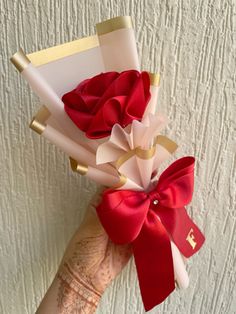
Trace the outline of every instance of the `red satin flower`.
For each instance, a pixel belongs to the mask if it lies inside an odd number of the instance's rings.
[[[123,127],[125,127],[134,120],[141,120],[150,97],[150,80],[147,72],[139,72],[135,70],[130,70],[119,73],[117,72],[110,72],[102,73],[90,79],[88,79],[82,82],[73,90],[65,94],[62,98],[65,106],[65,110],[71,119],[82,131],[86,132],[86,136],[90,138],[102,138],[110,135],[113,125],[117,123]]]
[[[174,242],[182,254],[186,257],[190,257],[199,250],[204,242],[204,236],[188,215],[185,207],[191,200],[193,191],[194,177],[194,157],[185,157],[176,161],[162,173],[156,186],[150,193],[125,190],[108,190],[104,192],[101,204],[97,208],[97,213],[104,228],[113,242],[119,244],[132,243],[133,250],[138,276],[140,288],[145,309],[149,310],[164,300],[175,288],[174,272],[170,240]]]

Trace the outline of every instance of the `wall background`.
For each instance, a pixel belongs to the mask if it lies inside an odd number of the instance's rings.
[[[197,223],[205,233],[207,240],[202,251],[188,262],[191,282],[189,290],[174,292],[169,299],[150,313],[220,313],[236,314],[236,210],[235,206],[236,134],[236,4],[234,0],[202,1],[192,0],[173,1],[135,0],[68,1],[50,0],[0,0],[1,47],[0,72],[1,103],[0,110],[0,167],[1,171],[0,200],[0,314],[33,314],[53,277],[68,240],[81,221],[86,204],[95,188],[94,184],[70,172],[67,158],[54,147],[28,129],[28,124],[37,108],[37,99],[9,61],[10,56],[22,45],[27,53],[92,34],[96,22],[118,15],[132,15],[143,69],[160,72],[162,76],[158,107],[168,114],[171,121],[167,134],[181,145],[177,157],[193,153],[196,157],[196,181],[194,198],[189,210],[194,216]],[[136,314],[144,313],[133,263],[130,263],[124,272],[105,293],[97,313]]]

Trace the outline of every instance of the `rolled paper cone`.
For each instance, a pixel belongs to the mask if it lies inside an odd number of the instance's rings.
[[[137,163],[141,179],[142,183],[143,189],[146,190],[148,189],[151,183],[151,178],[153,170],[153,164],[155,156],[155,146],[154,146],[149,149],[143,149],[139,147],[137,147],[135,151],[136,155]]]
[[[154,160],[153,165],[153,171],[159,168],[162,162],[169,158],[170,154],[171,155],[167,149],[166,149],[162,146],[158,144],[156,146],[156,151]]]
[[[70,157],[70,161],[71,167],[74,172],[78,172],[79,174],[84,175],[95,182],[108,187],[123,185],[124,181],[122,180],[124,179],[117,176],[116,177],[98,169],[93,167],[82,164],[74,159]]]
[[[137,159],[135,155],[134,155],[125,160],[120,163],[122,164],[116,163],[116,165],[117,169],[134,183],[135,185],[133,189],[136,190],[140,190],[140,186],[142,191],[143,190],[141,176],[140,178],[140,173],[137,168]],[[119,163],[119,160],[118,161]]]
[[[151,177],[153,172],[153,168],[154,156],[148,159],[141,159],[143,158],[136,157],[141,179],[143,188],[144,190],[148,190],[151,183]]]
[[[114,189],[126,189],[141,190],[143,189],[139,186],[138,186],[128,178],[125,176],[119,173],[119,177],[115,177],[109,174],[109,175],[98,169],[89,166],[85,166],[82,164],[77,162],[77,161],[70,157],[70,162],[72,170],[86,176],[96,182],[111,188]]]
[[[174,243],[171,240],[171,247],[173,260],[174,268],[175,279],[180,289],[186,289],[189,285],[189,278],[182,256],[180,252]]]
[[[116,17],[103,22],[96,25],[96,28],[100,46],[103,59],[104,65],[106,71],[118,71],[118,72],[127,70],[132,69],[140,70],[140,66],[139,61],[136,43],[131,17],[129,16],[119,16],[121,17]]]
[[[83,164],[89,165],[97,168],[96,164],[95,155],[82,146],[75,142],[59,131],[48,124],[46,125],[34,118],[30,124],[30,128],[46,138],[75,160],[79,160]],[[117,177],[117,172],[115,168],[108,164],[103,165],[99,166],[100,170],[106,173],[114,175],[114,177]]]
[[[100,170],[96,168],[92,167],[89,166],[88,169],[87,176],[95,182],[105,186],[110,187],[116,186],[119,182],[120,181],[119,178]]]
[[[157,138],[156,143],[156,147],[155,156],[153,164],[153,171],[159,168],[160,164],[164,161],[172,154],[173,154],[178,147],[177,144],[168,138],[164,136],[159,135]]]
[[[44,105],[40,107],[40,108],[37,112],[35,116],[37,121],[40,123],[44,124],[48,124],[62,133],[63,133],[63,129],[62,129],[57,121],[51,114],[50,112],[45,105]]]
[[[156,73],[149,73],[150,81],[150,88],[151,98],[148,104],[144,113],[143,118],[142,120],[146,119],[145,118],[149,113],[154,114],[155,114],[157,106],[157,99],[159,87],[160,79],[160,75]]]
[[[67,135],[71,138],[76,142],[80,144],[87,142],[87,144],[94,146],[94,149],[96,149],[97,145],[96,141],[88,141],[83,134],[70,119],[64,110],[64,104],[62,101],[40,73],[33,65],[30,61],[25,54],[21,48],[17,53],[15,53],[11,59],[12,62],[29,84],[34,92],[38,95],[42,102],[44,102],[51,113],[58,122],[60,126],[64,131],[63,133]]]
[[[150,149],[149,150],[147,145],[148,141],[145,140],[142,146],[140,148],[144,150],[144,154],[143,154],[145,158],[141,158],[137,157],[137,163],[144,190],[147,190],[149,187],[151,182],[151,178],[153,170],[153,166],[155,159],[154,155],[155,151],[154,147]],[[150,81],[150,86],[151,98],[148,104],[142,119],[142,122],[151,112],[151,114],[155,114],[157,101],[157,95],[160,77],[159,74],[151,73],[149,73]]]
[[[142,186],[137,184],[133,181],[128,178],[125,177],[126,179],[123,184],[117,187],[112,187],[118,190],[130,190],[139,191],[143,191],[143,187]]]

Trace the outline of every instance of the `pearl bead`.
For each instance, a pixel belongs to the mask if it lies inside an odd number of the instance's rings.
[[[159,204],[158,203],[158,200],[154,200],[153,203],[155,205]]]

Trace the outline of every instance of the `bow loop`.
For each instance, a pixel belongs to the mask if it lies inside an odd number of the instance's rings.
[[[132,242],[139,234],[145,220],[150,203],[150,201],[146,193],[142,192],[133,191],[125,190],[108,190],[103,192],[102,202],[97,208],[97,212],[101,222],[104,228],[113,242],[119,244],[126,244]]]
[[[148,198],[149,196],[150,202],[151,204],[156,205],[160,202],[161,198],[161,197],[156,188],[153,189],[153,190],[148,193]]]
[[[194,161],[195,161],[194,157],[183,157],[175,162],[164,171],[160,177],[158,182],[156,188],[160,196],[160,200],[159,202],[161,206],[172,208],[180,208],[189,204],[192,198],[193,193],[194,181]]]
[[[188,215],[184,206],[191,201],[193,190],[193,181],[194,157],[184,157],[175,162],[163,172],[155,188],[148,193],[144,192],[124,190],[108,190],[104,192],[101,204],[97,208],[97,212],[102,224],[113,242],[119,244],[132,243],[134,255],[139,281],[140,288],[145,309],[149,310],[154,306],[163,301],[174,289],[174,274],[170,240],[174,241],[181,253],[188,257],[192,255],[198,251],[204,242],[204,236]]]

